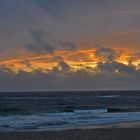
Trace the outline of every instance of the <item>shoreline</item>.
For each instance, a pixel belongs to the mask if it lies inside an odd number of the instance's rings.
[[[76,128],[64,130],[54,131],[43,131],[45,130],[39,131],[28,131],[10,132],[0,132],[0,140],[88,140],[94,140],[92,139],[99,140],[116,140],[120,139],[127,140],[139,140],[140,138],[140,121],[135,121],[133,122],[126,122],[109,124],[103,125],[89,126],[78,128],[78,127]]]
[[[0,134],[5,133],[21,133],[32,132],[30,133],[37,132],[59,132],[64,131],[75,130],[79,129],[77,130],[94,129],[112,129],[117,128],[115,129],[119,128],[123,129],[128,128],[126,129],[133,128],[140,128],[140,121],[125,121],[121,122],[116,122],[104,124],[98,124],[84,125],[80,125],[75,127],[71,126],[72,127],[55,128],[51,128],[44,130],[46,129],[36,129],[20,130],[14,130],[4,131],[0,131]]]
[[[123,128],[121,129],[125,128],[129,128],[127,129],[132,128],[140,128],[140,121],[125,121],[123,122],[118,122],[106,124],[96,125],[92,125],[86,126],[82,129],[102,129],[109,128],[107,129],[118,128]]]

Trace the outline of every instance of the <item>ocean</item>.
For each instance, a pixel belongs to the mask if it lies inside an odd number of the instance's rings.
[[[118,122],[135,121],[140,121],[140,91],[75,91],[53,92],[30,92],[0,92],[0,132],[15,131],[27,131],[32,130],[30,131],[51,130],[58,130],[75,128],[79,128],[92,125],[101,125],[114,123]]]

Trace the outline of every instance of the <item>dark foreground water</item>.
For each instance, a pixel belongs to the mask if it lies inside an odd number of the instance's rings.
[[[57,130],[73,128],[81,127],[91,125],[101,124],[105,124],[117,122],[132,121],[140,121],[140,91],[95,91],[85,92],[87,91],[81,92],[82,91],[76,92],[71,92],[22,92],[0,93],[0,131],[9,131],[32,130]]]

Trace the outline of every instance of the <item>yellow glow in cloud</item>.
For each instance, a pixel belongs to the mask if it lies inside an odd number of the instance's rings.
[[[84,49],[80,50],[80,49],[78,50],[70,51],[62,50],[56,51],[52,54],[47,54],[33,55],[29,55],[25,57],[17,58],[16,59],[12,58],[5,60],[0,61],[0,66],[9,69],[15,73],[19,73],[21,71],[29,72],[30,73],[35,71],[38,70],[45,73],[46,71],[46,73],[50,71],[55,67],[57,67],[57,64],[59,60],[57,60],[58,58],[61,59],[67,63],[70,67],[72,71],[76,71],[81,69],[85,69],[86,67],[95,68],[99,62],[103,62],[105,61],[103,57],[96,56],[95,53],[96,49]],[[115,61],[119,62],[120,63],[126,64],[126,65],[130,63],[136,66],[138,66],[140,63],[140,58],[138,57],[131,61],[132,55],[133,54],[132,51],[127,51],[129,50],[122,49],[121,51],[122,51],[117,57],[116,55]],[[115,51],[116,53],[120,51],[121,50],[117,50],[117,48]]]

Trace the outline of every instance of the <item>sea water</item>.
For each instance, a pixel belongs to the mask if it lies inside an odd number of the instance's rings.
[[[0,131],[24,131],[33,130],[37,131],[42,130],[58,130],[74,128],[79,128],[85,126],[94,125],[107,124],[119,122],[132,121],[140,121],[140,91],[72,91],[70,92],[67,91],[63,92],[8,92],[0,93]],[[116,110],[111,112],[108,111],[109,108]]]

